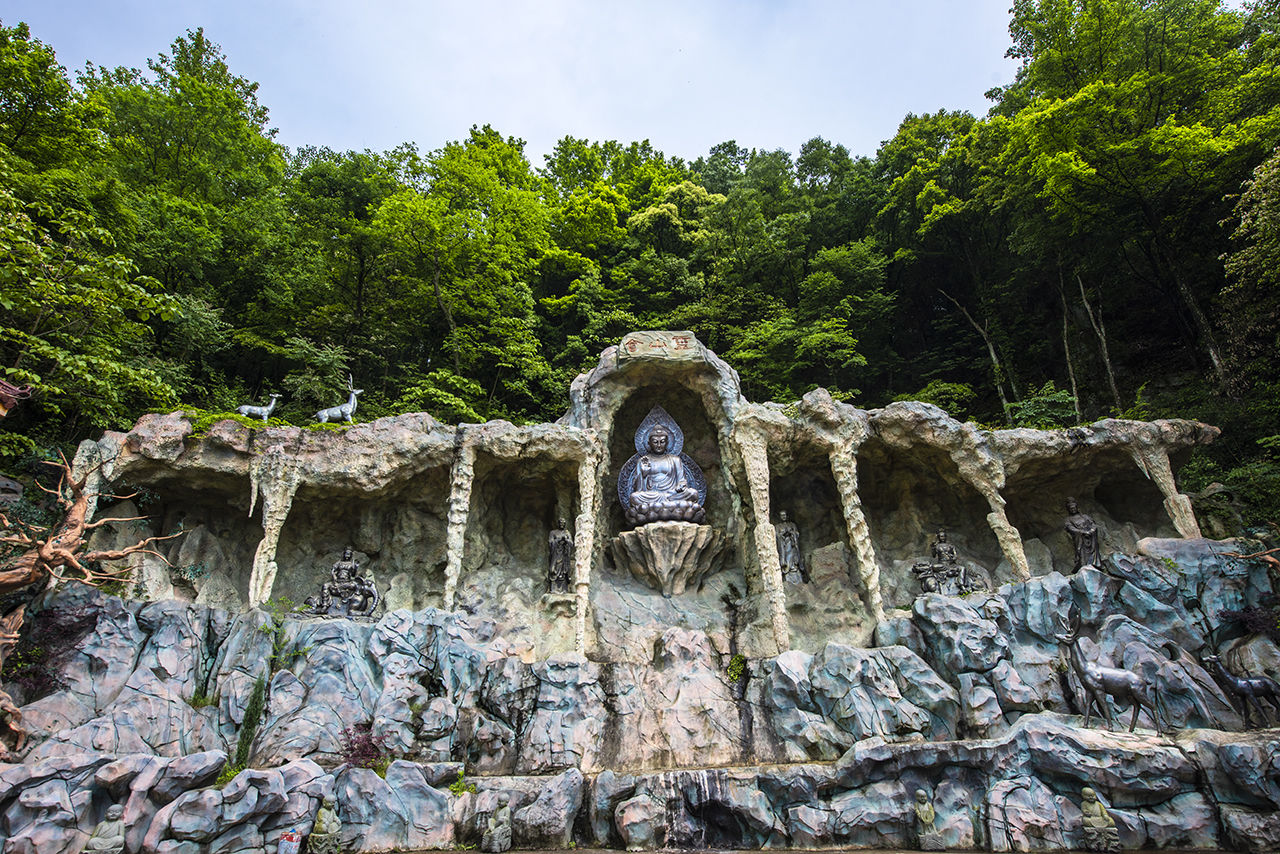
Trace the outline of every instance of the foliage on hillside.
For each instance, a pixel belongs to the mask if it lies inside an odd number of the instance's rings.
[[[127,425],[143,412],[180,406],[216,412],[283,393],[274,416],[296,424],[343,398],[348,372],[362,389],[358,419],[424,408],[446,420],[552,420],[566,408],[568,381],[633,328],[689,328],[739,370],[748,396],[790,402],[818,385],[867,407],[910,396],[936,401],[985,424],[1055,426],[1116,414],[1199,417],[1225,427],[1225,438],[1184,471],[1188,489],[1224,479],[1268,520],[1280,516],[1280,463],[1274,455],[1276,427],[1280,174],[1280,36],[1274,4],[1231,5],[1217,0],[1015,0],[1010,25],[1016,79],[992,91],[989,117],[945,110],[907,117],[871,158],[816,136],[793,154],[723,143],[690,162],[643,143],[563,138],[539,168],[529,163],[520,140],[484,125],[430,153],[408,143],[390,151],[287,150],[274,141],[266,106],[201,30],[189,31],[142,69],[87,68],[73,80],[23,24],[0,31],[0,377],[38,389],[0,428],[4,459]]]

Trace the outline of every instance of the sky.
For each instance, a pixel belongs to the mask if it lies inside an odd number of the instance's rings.
[[[465,137],[472,124],[489,124],[505,135],[522,138],[535,167],[563,136],[627,142],[646,139],[664,153],[692,160],[727,139],[747,148],[797,150],[815,135],[845,146],[855,155],[872,156],[907,114],[962,108],[983,116],[989,107],[984,91],[1012,80],[1017,64],[1006,57],[1010,0],[637,0],[466,0],[446,3],[433,0],[256,0],[6,0],[0,18],[7,27],[24,20],[72,73],[89,61],[99,65],[142,67],[188,29],[200,28],[225,51],[232,72],[260,83],[258,94],[283,145],[384,150],[410,140],[426,151]]]

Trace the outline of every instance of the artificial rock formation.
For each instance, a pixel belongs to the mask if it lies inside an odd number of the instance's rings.
[[[185,527],[189,535],[167,547],[174,573],[139,555],[135,569],[151,591],[224,607],[253,606],[283,596],[299,602],[316,589],[345,545],[353,545],[364,568],[387,584],[388,607],[461,609],[491,620],[535,659],[567,651],[608,658],[621,630],[649,646],[670,622],[644,616],[665,611],[642,592],[685,596],[685,607],[750,656],[771,655],[796,646],[814,653],[827,638],[862,645],[891,609],[909,605],[916,592],[909,566],[927,550],[927,532],[945,525],[965,562],[983,567],[995,584],[1072,568],[1071,543],[1061,528],[1061,499],[1070,493],[1102,527],[1104,552],[1132,552],[1141,537],[1199,534],[1170,476],[1170,458],[1214,437],[1214,428],[1188,421],[1107,421],[1062,431],[984,431],[923,403],[898,403],[870,412],[834,400],[821,389],[790,406],[746,401],[734,371],[687,332],[640,332],[604,352],[597,368],[573,381],[570,410],[556,423],[518,427],[504,422],[449,427],[422,413],[385,418],[338,431],[279,428],[251,430],[227,420],[195,438],[182,415],[146,416],[127,434],[110,433],[82,447],[77,463],[103,483],[145,487],[159,503],[157,531]],[[695,539],[726,546],[694,561],[697,580],[716,569],[720,585],[697,584],[679,595],[667,543],[615,541],[626,525],[613,488],[637,427],[650,410],[661,404],[686,432],[686,451],[707,476],[707,532]],[[827,573],[828,590],[819,601],[807,585],[784,585],[771,517],[785,506],[805,533],[802,557],[809,575],[838,548],[846,565]],[[559,518],[574,518],[573,603],[544,603],[547,535]],[[813,632],[804,614],[824,610],[822,633]],[[729,586],[737,592],[732,617],[722,603]],[[600,612],[621,599],[624,611]]]
[[[1245,544],[1201,540],[1171,477],[1170,461],[1216,431],[1193,421],[1106,421],[1065,431],[984,431],[920,402],[862,411],[819,390],[788,406],[744,400],[734,371],[686,332],[631,334],[572,384],[570,410],[556,424],[447,426],[418,413],[330,431],[215,424],[199,437],[181,414],[145,417],[129,432],[82,445],[77,464],[99,488],[125,483],[145,489],[155,533],[186,530],[159,558],[132,557],[140,602],[73,586],[41,595],[27,622],[63,638],[45,681],[8,683],[32,735],[19,764],[0,767],[0,837],[6,850],[73,854],[116,802],[122,804],[129,854],[242,851],[272,854],[284,829],[308,833],[324,799],[333,798],[341,851],[366,852],[479,846],[500,808],[514,847],[906,847],[919,842],[916,791],[927,791],[935,815],[929,845],[1017,852],[1082,846],[1080,789],[1094,788],[1126,847],[1269,849],[1280,836],[1273,731],[1243,731],[1243,720],[1201,662],[1212,653],[1235,667],[1280,675],[1275,644],[1218,627],[1220,612],[1261,604],[1273,589],[1265,565],[1232,558]],[[629,527],[615,493],[638,423],[657,405],[672,414],[706,483],[705,521]],[[1134,734],[1083,727],[1081,688],[1064,669],[1063,618],[1075,606],[1079,651],[1101,665],[1140,674],[1157,687],[1171,732],[1159,736],[1145,711]],[[316,591],[346,547],[380,585],[385,603],[366,621],[304,618],[278,606]],[[910,572],[943,526],[960,559],[989,575],[989,589],[964,596],[920,595]],[[1068,494],[1098,523],[1103,547],[1100,564],[1077,571],[1061,508]],[[571,594],[547,595],[548,536],[560,519],[573,519]],[[785,509],[799,527],[804,584],[784,584],[772,518]],[[386,773],[353,764],[353,736],[381,746]],[[248,730],[249,767],[227,781],[218,777]],[[138,537],[132,522],[106,524],[93,535],[108,544]],[[254,687],[262,679],[266,699],[253,729]],[[119,505],[99,512],[122,519],[136,514]]]

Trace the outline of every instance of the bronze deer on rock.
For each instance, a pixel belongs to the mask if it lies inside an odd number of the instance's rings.
[[[1134,732],[1140,711],[1144,708],[1148,710],[1158,733],[1162,732],[1159,708],[1159,690],[1156,684],[1147,680],[1140,674],[1126,670],[1102,666],[1086,659],[1079,643],[1080,616],[1078,607],[1072,604],[1068,618],[1062,622],[1063,633],[1054,637],[1067,650],[1069,663],[1085,694],[1084,707],[1085,727],[1089,726],[1093,706],[1097,705],[1100,717],[1106,720],[1109,730],[1114,730],[1114,719],[1106,696],[1114,697],[1119,705],[1131,705],[1133,710],[1129,731]]]

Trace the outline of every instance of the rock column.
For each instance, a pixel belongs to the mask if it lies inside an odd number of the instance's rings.
[[[867,598],[866,603],[877,624],[885,620],[878,561],[871,541],[868,524],[860,501],[855,450],[851,444],[840,444],[832,447],[830,454],[830,464],[841,500],[848,536],[857,560],[859,576]]]
[[[455,607],[456,592],[464,554],[466,528],[468,522],[476,452],[466,427],[461,425],[458,429],[458,444],[451,474],[451,486],[447,512],[446,555],[444,603],[445,610],[452,611]]]
[[[767,454],[767,440],[756,431],[747,429],[737,434],[737,446],[745,467],[755,517],[754,534],[756,550],[765,592],[769,602],[774,635],[779,651],[790,650],[789,627],[786,611],[783,581],[776,545],[776,531],[770,521],[769,472]]]
[[[600,464],[600,455],[596,447],[591,447],[579,462],[578,473],[579,508],[575,523],[575,569],[574,573],[576,601],[575,648],[578,653],[586,654],[586,623],[589,604],[589,595],[596,509],[599,504],[599,491],[600,480],[597,474]]]
[[[279,447],[272,447],[255,457],[250,464],[251,502],[249,514],[253,514],[259,493],[262,499],[262,522],[264,535],[255,552],[249,588],[249,607],[259,607],[270,599],[278,567],[274,559],[281,531],[291,509],[293,499],[300,481],[300,469],[294,455]]]
[[[1030,579],[1030,570],[1020,535],[1016,528],[1010,523],[1004,510],[1004,500],[997,492],[986,494],[991,511],[986,518],[991,529],[995,535],[1003,553],[1009,561],[1017,580],[1025,581]]]
[[[1177,491],[1167,452],[1160,448],[1146,447],[1131,445],[1129,449],[1132,457],[1148,478],[1154,481],[1164,496],[1163,506],[1182,538],[1200,538],[1202,534],[1195,516],[1190,499]]]

